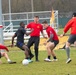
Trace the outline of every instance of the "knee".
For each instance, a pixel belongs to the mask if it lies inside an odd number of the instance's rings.
[[[4,56],[7,54],[4,52],[2,52],[1,55]]]
[[[46,46],[48,48],[54,47],[54,44],[52,43]]]
[[[47,44],[46,49],[50,48],[49,44],[48,46]]]
[[[70,45],[69,41],[68,43],[67,41],[66,44],[65,48],[69,47]]]

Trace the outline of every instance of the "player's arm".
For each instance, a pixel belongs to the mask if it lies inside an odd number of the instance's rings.
[[[59,36],[61,37],[65,36],[65,32],[62,32],[64,33]]]
[[[32,30],[31,23],[30,23],[24,27],[26,28],[24,29],[30,28],[30,31],[29,32],[25,32],[25,33],[27,36],[31,34],[34,30],[33,28]]]
[[[35,30],[33,29],[32,28],[29,32],[25,32],[27,31],[23,28],[22,27],[22,32],[28,36],[30,34]]]
[[[65,26],[63,32],[64,33],[60,35],[61,37],[64,36],[65,36],[65,35],[69,29],[70,29],[73,22],[72,18]]]
[[[31,34],[34,30],[35,29],[31,29],[30,32],[27,32],[25,33],[27,36]]]
[[[44,33],[43,30],[41,32],[43,37],[46,38]]]
[[[52,33],[50,33],[50,37],[49,38],[44,44],[45,45],[49,42],[53,40],[54,34]]]
[[[64,33],[68,33],[66,32],[70,29],[73,22],[72,18],[65,26],[64,29]]]
[[[12,43],[11,47],[15,46],[14,45],[14,38],[17,36],[16,33],[12,36]]]
[[[43,30],[43,26],[41,24],[41,33],[44,38],[47,38],[44,33]]]
[[[47,41],[48,42],[53,40],[53,38],[54,34],[52,33],[51,32],[50,37]]]

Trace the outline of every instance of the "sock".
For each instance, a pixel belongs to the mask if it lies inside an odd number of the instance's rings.
[[[50,59],[50,56],[48,56],[48,59]]]
[[[55,55],[53,58],[56,59],[57,59]]]
[[[11,60],[9,59],[6,60],[9,62],[11,62]]]
[[[70,58],[70,51],[69,47],[66,48],[67,58]]]
[[[30,59],[30,57],[26,57],[25,59]]]

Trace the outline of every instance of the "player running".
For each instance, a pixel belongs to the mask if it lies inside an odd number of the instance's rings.
[[[71,44],[75,43],[76,39],[76,13],[73,13],[73,18],[69,20],[67,24],[65,25],[63,33],[61,36],[62,36],[66,35],[64,34],[67,33],[68,30],[71,29],[71,31],[68,41],[66,43],[66,49],[67,59],[66,63],[70,63],[71,62],[70,53],[70,48],[69,48]]]
[[[26,57],[27,60],[28,58],[29,62],[32,62],[32,60],[30,60],[29,51],[28,47],[24,44],[24,34],[29,35],[33,30],[32,28],[31,31],[27,33],[26,34],[25,25],[22,21],[20,24],[20,27],[13,36],[12,39],[12,46],[14,46],[14,38],[17,37],[17,44],[16,42],[17,47],[18,47],[22,50],[23,50]]]
[[[44,43],[46,46],[47,50],[48,56],[44,61],[49,61],[47,62],[53,61],[57,61],[57,59],[56,55],[54,51],[54,49],[59,42],[58,36],[57,35],[54,29],[48,25],[47,21],[44,21],[43,24],[44,29],[46,29],[47,34],[49,38],[49,40],[48,41]],[[50,59],[52,54],[53,58],[53,60]],[[47,44],[48,45],[46,45],[46,44]]]

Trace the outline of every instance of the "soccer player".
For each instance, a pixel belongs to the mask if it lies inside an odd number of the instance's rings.
[[[68,41],[66,43],[66,47],[67,59],[66,63],[70,63],[71,62],[70,53],[70,48],[69,48],[71,44],[73,44],[76,40],[76,13],[73,13],[73,18],[69,20],[67,24],[65,25],[64,29],[63,34],[60,35],[62,36],[66,35],[64,34],[67,33],[68,30],[71,29],[71,31]]]
[[[9,58],[9,57],[6,52],[1,52],[0,50],[0,58],[3,57],[5,57],[9,64],[13,64],[17,62],[12,62]],[[1,44],[0,45],[0,49],[3,49],[9,52],[8,48],[5,46]],[[0,59],[0,65],[2,63]]]
[[[12,62],[9,58],[6,52],[0,52],[0,58],[3,57],[5,57],[7,61],[9,64],[13,64],[17,62]],[[0,61],[0,65],[2,63],[1,59]]]
[[[20,24],[20,27],[13,36],[12,39],[12,46],[14,46],[14,38],[17,37],[17,44],[16,42],[17,47],[18,47],[22,50],[23,50],[26,57],[27,60],[28,58],[29,62],[32,62],[32,60],[30,60],[29,51],[28,47],[24,44],[24,34],[29,35],[33,30],[32,28],[31,31],[27,33],[26,34],[25,25],[22,21]]]
[[[57,59],[56,55],[54,51],[54,49],[59,42],[58,36],[57,35],[54,29],[48,25],[47,21],[44,21],[43,24],[44,29],[46,29],[47,34],[49,38],[49,40],[48,40],[43,44],[45,44],[47,49],[48,56],[45,60],[44,58],[44,61],[52,62],[50,61],[57,61]],[[51,60],[51,54],[53,56],[53,60]],[[46,44],[47,44],[48,45],[46,45]]]
[[[38,46],[39,46],[39,41],[40,41],[40,31],[42,33],[43,37],[45,37],[43,33],[43,26],[39,23],[39,17],[37,16],[34,17],[34,22],[31,22],[27,25],[27,28],[30,28],[30,29],[33,28],[35,30],[30,34],[31,37],[30,38],[27,45],[29,49],[30,49],[31,46],[34,44],[34,49],[35,49],[35,59],[36,59],[36,61],[40,61],[38,60]],[[32,55],[30,51],[30,55]],[[30,50],[31,51],[31,50]]]

